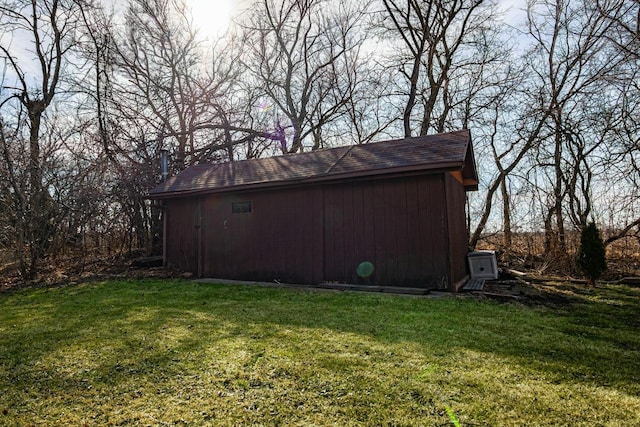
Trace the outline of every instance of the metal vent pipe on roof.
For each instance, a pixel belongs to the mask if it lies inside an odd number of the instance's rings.
[[[161,170],[161,180],[162,182],[166,182],[168,177],[168,150],[164,149],[160,149]]]

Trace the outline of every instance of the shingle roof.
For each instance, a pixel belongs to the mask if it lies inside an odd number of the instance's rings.
[[[290,185],[294,184],[406,172],[446,170],[460,170],[465,178],[465,186],[469,189],[477,189],[477,176],[470,135],[468,129],[455,132],[409,138],[359,145],[341,147],[260,159],[252,159],[233,162],[197,165],[190,167],[151,190],[149,194],[149,198],[163,198],[210,192],[229,191],[242,188]]]

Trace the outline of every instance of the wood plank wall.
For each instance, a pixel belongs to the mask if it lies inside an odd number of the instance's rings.
[[[358,283],[397,286],[408,286],[445,289],[449,282],[449,273],[447,249],[444,186],[442,174],[417,177],[398,178],[391,180],[374,180],[324,186],[325,214],[324,276],[326,280],[347,283]],[[367,277],[361,274],[364,269],[357,268],[364,262],[373,264],[374,273]]]
[[[164,214],[166,217],[167,224],[165,237],[166,241],[165,248],[165,261],[170,266],[196,274],[198,273],[198,235],[199,213],[197,207],[197,199],[173,199],[166,201]]]
[[[453,176],[445,173],[445,183],[447,202],[447,224],[449,246],[450,262],[450,274],[453,285],[458,285],[458,289],[464,284],[460,282],[465,279],[468,273],[467,264],[467,254],[469,251],[468,243],[469,239],[465,217],[466,193],[463,185]]]
[[[290,189],[263,192],[231,193],[210,196],[205,199],[203,205],[203,269],[202,274],[217,277],[262,281],[277,281],[295,283],[316,283],[322,280],[322,247],[321,220],[318,216],[321,209],[321,187],[317,187]],[[252,209],[251,213],[232,213],[232,203],[238,201],[251,201]]]
[[[445,289],[460,276],[466,274],[466,232],[464,216],[464,189],[448,172],[429,175],[360,181],[263,191],[224,193],[209,195],[199,200],[195,198],[176,199],[167,201],[167,263],[203,276],[248,280],[302,283],[338,282]],[[251,213],[232,213],[232,203],[236,201],[251,201]],[[369,263],[375,268],[369,276],[362,263]]]

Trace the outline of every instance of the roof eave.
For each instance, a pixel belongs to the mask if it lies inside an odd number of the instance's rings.
[[[478,191],[479,189],[479,183],[476,181],[464,179],[463,184],[466,192],[467,191]]]

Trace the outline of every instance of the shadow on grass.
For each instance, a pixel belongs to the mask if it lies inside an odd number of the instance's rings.
[[[380,343],[411,343],[419,346],[426,356],[445,359],[462,349],[494,354],[536,371],[552,382],[579,381],[598,386],[605,386],[640,397],[640,289],[611,285],[586,291],[573,290],[572,304],[559,308],[533,307],[461,298],[417,298],[358,293],[342,293],[201,284],[181,281],[133,281],[92,284],[74,288],[19,293],[0,296],[0,308],[10,313],[1,321],[6,322],[0,338],[0,361],[7,369],[9,383],[23,383],[44,391],[53,387],[83,388],[87,380],[108,386],[115,381],[142,376],[152,383],[181,374],[181,364],[197,363],[199,355],[215,347],[216,342],[242,337],[241,346],[259,345],[264,338],[283,339],[278,329],[296,328],[354,334],[368,337]],[[69,371],[53,374],[33,368],[74,348],[88,349],[98,356],[74,366],[79,361],[69,360]]]

